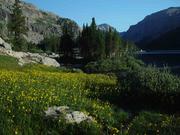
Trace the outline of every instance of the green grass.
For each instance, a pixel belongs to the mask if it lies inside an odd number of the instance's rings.
[[[78,110],[87,113],[91,116],[93,116],[97,123],[95,123],[97,132],[103,132],[101,133],[111,132],[111,129],[116,128],[120,130],[121,126],[126,119],[128,119],[128,114],[122,110],[118,109],[107,103],[99,100],[95,99],[88,98],[89,93],[90,85],[99,85],[116,84],[116,80],[105,75],[89,75],[82,73],[62,73],[33,70],[29,70],[21,72],[19,71],[10,71],[2,70],[0,73],[0,95],[2,95],[0,99],[0,114],[1,118],[0,125],[0,134],[6,134],[10,135],[16,132],[20,134],[44,134],[52,131],[57,133],[61,133],[63,134],[66,129],[66,124],[62,128],[61,121],[57,121],[51,122],[47,121],[43,121],[43,111],[47,109],[50,106],[68,106],[75,110]],[[91,132],[89,128],[78,131],[85,133]],[[76,131],[76,128],[73,128],[72,133]],[[18,131],[14,131],[15,128]],[[79,125],[74,125],[75,127]]]
[[[9,56],[0,55],[0,69],[6,69],[17,70],[19,68],[18,61],[17,59]]]
[[[76,73],[77,72],[82,72],[79,70],[67,69],[63,67],[51,67],[40,64],[36,64],[32,63],[26,64],[22,66],[18,65],[18,60],[15,58],[10,56],[0,55],[0,67],[1,71],[2,69],[17,71],[23,71],[34,70],[39,71],[54,72],[72,72]]]
[[[100,74],[70,73],[72,71],[66,69],[50,67],[37,64],[29,64],[22,67],[18,66],[17,60],[11,57],[5,56],[0,56],[0,111],[0,135],[35,135],[33,134],[54,135],[69,134],[74,135],[85,134],[92,135],[134,135],[138,134],[141,135],[148,134],[170,135],[168,134],[177,135],[180,133],[180,119],[179,115],[170,115],[145,111],[134,114],[125,111],[111,103],[108,101],[100,100],[102,96],[106,99],[112,99],[117,98],[122,91],[121,90],[129,92],[125,95],[124,99],[128,99],[127,94],[136,99],[137,97],[129,88],[135,85],[129,84],[128,86],[128,82],[133,79],[131,76],[124,81],[122,77],[119,81],[115,76],[111,76]],[[93,123],[69,124],[61,119],[53,120],[52,119],[46,120],[44,118],[44,110],[52,106],[68,106],[74,110],[81,111],[91,116],[96,120]],[[141,86],[140,88],[151,88],[156,91],[154,85],[150,87],[154,82],[153,80],[149,81],[147,80],[154,75],[157,80],[159,72],[154,72],[148,75],[149,71],[144,75],[145,70],[141,73],[135,73],[137,81],[142,84],[135,83]],[[168,78],[173,77],[168,75],[164,75],[159,79],[162,82],[161,78]],[[163,87],[157,84],[157,87],[165,88],[165,81]],[[135,105],[137,101],[136,100],[131,104]],[[121,87],[122,83],[126,83],[122,85],[127,87]],[[169,88],[171,83],[168,83]]]

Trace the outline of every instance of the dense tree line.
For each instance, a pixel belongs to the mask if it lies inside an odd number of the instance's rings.
[[[45,39],[41,41],[38,45],[38,49],[40,49],[47,53],[52,52],[61,54],[65,57],[72,57],[73,53],[73,48],[75,48],[76,44],[76,42],[73,35],[73,31],[72,27],[67,26],[63,26],[63,31],[62,36],[52,36],[44,38]]]
[[[79,35],[77,39],[74,38],[73,31],[73,26],[68,25],[63,25],[63,32],[62,36],[55,36],[45,37],[43,41],[36,46],[34,44],[28,43],[24,40],[23,36],[27,34],[27,28],[25,22],[25,18],[22,13],[20,2],[19,0],[15,0],[11,19],[8,25],[9,30],[10,30],[13,41],[14,49],[20,51],[33,51],[33,53],[36,49],[37,51],[41,50],[45,52],[51,52],[58,53],[62,56],[70,58],[74,56],[74,49],[78,48],[81,56],[86,60],[97,60],[107,58],[111,58],[117,55],[120,50],[120,48],[122,41],[120,38],[119,34],[117,31],[110,29],[106,31],[102,31],[98,29],[97,24],[96,26],[95,18],[92,18],[92,22],[89,27],[88,24],[83,26],[83,30],[79,33]]]
[[[59,53],[59,48],[60,50],[59,46],[60,48],[60,37],[56,36],[51,36],[49,37],[45,37],[44,40],[43,40],[38,44],[38,48],[45,52],[50,52]]]
[[[8,27],[11,32],[11,34],[13,38],[14,49],[20,51],[33,51],[42,52],[38,50],[41,50],[47,53],[51,52],[58,53],[62,56],[65,57],[72,58],[75,56],[74,53],[74,48],[79,49],[79,55],[83,57],[84,59],[89,61],[100,60],[102,59],[116,57],[114,56],[119,55],[123,42],[119,34],[116,30],[109,28],[109,30],[105,31],[99,30],[96,24],[95,18],[92,18],[92,23],[89,25],[84,25],[82,30],[79,34],[78,38],[74,39],[73,29],[73,25],[71,28],[70,23],[68,26],[64,25],[63,24],[62,32],[63,30],[62,36],[55,36],[45,37],[43,41],[41,42],[36,46],[35,45],[30,43],[24,42],[23,37],[26,34],[27,30],[25,23],[25,17],[23,16],[19,0],[15,0],[11,21],[9,23]]]
[[[81,50],[82,55],[84,58],[91,59],[93,60],[106,58],[116,56],[120,48],[121,42],[120,36],[119,35],[117,31],[113,31],[111,28],[107,31],[102,31],[98,29],[94,17],[90,26],[86,25],[83,26],[83,30],[80,36],[79,43],[78,43]]]
[[[119,34],[117,31],[110,28],[106,31],[103,31],[99,29],[98,28],[95,21],[95,17],[94,19],[93,17],[92,22],[89,27],[88,24],[84,25],[82,30],[79,35],[77,39],[74,39],[73,36],[72,28],[68,26],[69,27],[64,26],[63,29],[63,35],[60,37],[50,37],[46,38],[39,44],[39,48],[46,52],[49,51],[62,54],[65,57],[73,57],[73,50],[74,48],[78,48],[80,50],[80,54],[84,59],[89,60],[97,60],[107,58],[111,58],[117,56],[126,43],[121,39]]]

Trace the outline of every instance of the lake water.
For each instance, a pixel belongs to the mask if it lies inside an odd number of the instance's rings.
[[[145,62],[147,64],[156,65],[158,67],[162,67],[166,66],[173,67],[180,67],[180,49],[179,51],[175,50],[177,51],[159,51],[143,52],[138,52],[138,58]]]
[[[176,51],[170,50],[168,51],[152,51],[148,52],[142,51],[144,52],[138,52],[138,58],[140,59],[147,64],[156,65],[157,67],[161,67],[168,66],[172,68],[179,68],[180,66],[180,50],[174,50]]]

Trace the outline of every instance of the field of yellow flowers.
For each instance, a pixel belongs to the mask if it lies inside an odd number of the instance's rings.
[[[117,78],[113,76],[98,74],[72,73],[53,68],[40,65],[27,65],[23,67],[18,67],[16,62],[15,62],[10,58],[11,62],[7,62],[9,58],[3,56],[3,61],[0,56],[0,131],[0,135],[62,135],[66,134],[79,135],[83,134],[84,135],[88,134],[93,135],[130,135],[143,134],[154,135],[158,134],[167,135],[171,134],[176,135],[180,134],[180,117],[171,116],[163,114],[147,112],[142,112],[135,115],[125,111],[105,101],[103,101],[98,98],[101,94],[106,93],[116,94],[115,91],[119,89],[117,83]],[[95,119],[95,123],[87,124],[88,123],[74,124],[70,124],[66,123],[61,120],[56,120],[48,121],[44,119],[44,112],[47,108],[53,106],[68,106],[74,110],[80,111],[91,116]]]
[[[95,84],[98,88],[98,85],[103,84],[116,85],[116,80],[110,77],[103,75],[89,75],[82,73],[69,73],[47,72],[35,70],[17,71],[13,71],[1,70],[0,73],[0,120],[0,134],[9,134],[7,135],[15,134],[40,134],[46,133],[52,128],[47,125],[48,124],[43,122],[43,111],[49,107],[54,106],[61,106],[65,105],[70,107],[84,112],[89,114],[94,117],[97,121],[105,127],[111,129],[116,124],[120,124],[127,118],[127,114],[123,111],[119,111],[119,114],[123,117],[117,121],[113,116],[116,112],[111,108],[110,104],[101,102],[96,99],[91,99],[87,98],[89,93],[89,86]],[[62,129],[56,128],[58,129],[52,129],[58,132]]]

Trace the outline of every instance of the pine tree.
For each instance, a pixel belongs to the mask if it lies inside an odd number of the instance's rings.
[[[121,43],[121,40],[119,35],[117,31],[114,31],[110,28],[108,32],[106,32],[105,45],[106,43],[105,47],[106,46],[105,48],[106,52],[106,57],[110,58],[116,56],[119,51]]]
[[[90,28],[94,31],[96,31],[97,27],[96,23],[95,18],[92,18],[92,22],[90,26]]]
[[[111,49],[111,57],[115,57],[120,50],[121,41],[119,33],[116,31],[114,31],[113,34],[113,45]]]
[[[99,59],[103,59],[105,56],[105,42],[104,33],[102,33],[99,29],[97,37],[97,47],[95,49],[97,50],[95,50],[97,54],[94,56]]]
[[[111,56],[111,52],[113,44],[113,37],[112,30],[111,27],[107,33],[106,31],[105,44],[106,48],[105,46],[106,57],[110,57]]]
[[[89,29],[90,29],[89,38],[89,43],[90,41],[89,46],[90,44],[89,49],[90,56],[93,60],[95,57],[96,54],[97,56],[97,51],[96,53],[97,49],[97,45],[98,47],[97,42],[97,34],[98,36],[97,28],[95,20],[95,18],[92,18],[92,22]]]
[[[67,58],[74,56],[73,55],[73,49],[75,45],[74,40],[73,42],[73,37],[72,32],[73,34],[72,30],[69,30],[67,26],[64,26],[63,29],[63,36],[61,36],[60,43],[60,49],[59,49],[61,54],[62,52],[65,58]]]
[[[58,53],[59,52],[60,44],[60,37],[55,36],[51,36],[49,37],[45,37],[44,40],[41,41],[38,45],[39,49],[43,50],[45,52],[51,52]]]
[[[11,32],[13,36],[13,39],[14,49],[19,51],[23,49],[24,42],[23,37],[23,35],[27,33],[27,28],[25,24],[25,17],[24,17],[21,9],[20,0],[15,0],[15,2],[13,6],[13,12],[11,16],[12,17],[10,22],[9,23],[8,27]]]
[[[95,20],[95,18],[92,18],[92,22],[90,26],[86,25],[86,27],[84,24],[83,29],[80,39],[80,47],[82,55],[85,59],[92,60],[102,59],[105,55],[105,44],[104,37],[102,31],[98,30],[97,27]]]
[[[80,48],[82,56],[86,59],[91,59],[91,54],[92,56],[91,52],[92,54],[92,39],[91,41],[92,33],[91,35],[92,31],[88,25],[87,23],[86,25],[84,25],[82,33],[80,39]]]
[[[79,38],[80,38],[79,41],[79,45],[82,57],[83,56],[86,60],[88,58],[89,54],[89,49],[88,51],[89,47],[89,28],[87,24],[85,25],[83,25],[83,30]]]

